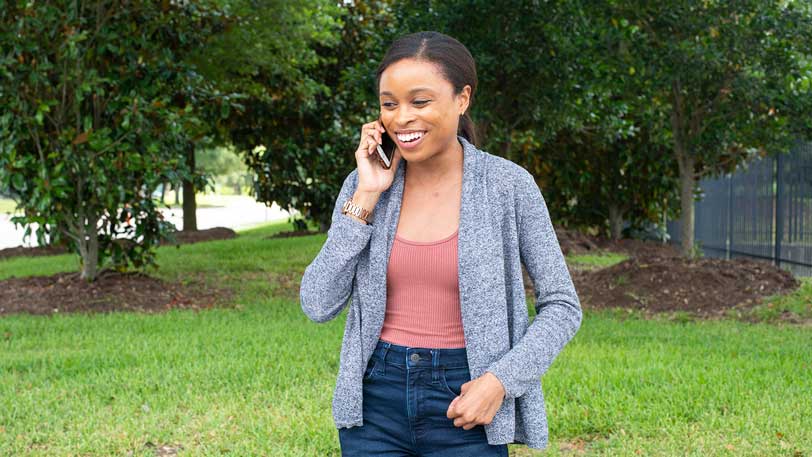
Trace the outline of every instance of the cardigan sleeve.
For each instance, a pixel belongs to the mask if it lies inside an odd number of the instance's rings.
[[[582,319],[580,303],[551,221],[545,201],[532,175],[522,167],[515,194],[516,202],[518,240],[521,259],[534,285],[536,316],[518,343],[485,370],[494,374],[503,383],[507,398],[521,397],[546,372],[558,354],[579,329]]]
[[[325,322],[333,319],[345,308],[352,291],[359,255],[369,245],[373,227],[341,213],[342,204],[354,194],[357,184],[357,167],[345,179],[334,206],[331,223],[326,240],[320,251],[304,271],[300,286],[300,302],[303,312],[314,322]]]

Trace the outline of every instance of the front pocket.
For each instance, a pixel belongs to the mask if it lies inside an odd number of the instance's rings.
[[[368,363],[363,376],[363,381],[368,381],[374,378],[378,371],[378,365],[379,361],[375,358],[371,358]]]
[[[469,369],[466,367],[461,367],[457,368],[443,368],[441,375],[442,386],[447,390],[447,392],[456,397],[461,395],[461,386],[471,380]]]

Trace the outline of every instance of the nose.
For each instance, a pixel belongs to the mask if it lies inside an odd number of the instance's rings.
[[[408,128],[411,122],[415,120],[416,116],[412,108],[409,104],[401,104],[396,110],[394,116],[392,120],[392,124],[395,130]]]

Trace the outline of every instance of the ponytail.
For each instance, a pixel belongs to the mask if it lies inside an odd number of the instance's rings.
[[[467,110],[465,114],[460,115],[458,130],[458,134],[462,136],[472,144],[476,147],[479,147],[477,134],[476,131],[476,127]]]

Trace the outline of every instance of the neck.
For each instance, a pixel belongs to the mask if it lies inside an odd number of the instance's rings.
[[[404,163],[404,179],[408,178],[407,182],[421,188],[434,188],[448,182],[454,182],[462,175],[464,153],[462,145],[455,135],[450,145],[444,148],[442,152],[436,154],[428,159],[418,162],[408,162]]]

